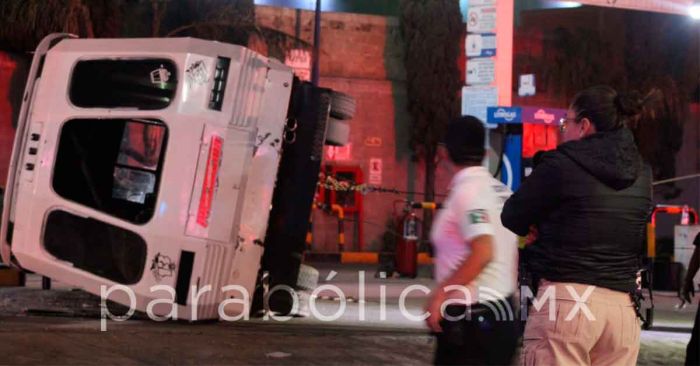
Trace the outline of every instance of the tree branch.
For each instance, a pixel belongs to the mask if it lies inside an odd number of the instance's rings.
[[[89,38],[93,38],[95,37],[94,30],[94,26],[91,19],[91,15],[90,11],[87,6],[83,5],[82,3],[80,7],[81,11],[81,17],[82,17],[86,32],[86,37]]]

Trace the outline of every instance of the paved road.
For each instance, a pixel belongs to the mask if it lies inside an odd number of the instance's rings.
[[[279,324],[255,322],[222,323],[198,325],[171,323],[156,323],[140,321],[112,324],[107,332],[99,332],[98,321],[62,318],[13,317],[0,319],[0,347],[3,351],[0,360],[1,364],[176,364],[268,364],[281,365],[320,364],[426,364],[430,362],[431,340],[421,333],[318,325],[313,327],[300,324]]]
[[[324,280],[333,270],[337,274],[329,281],[321,283],[337,285],[348,298],[359,297],[358,270],[366,270],[364,321],[360,321],[360,303],[349,302],[343,315],[333,322],[325,322],[314,317],[293,319],[287,322],[255,320],[231,323],[190,324],[175,322],[159,323],[137,319],[122,323],[108,322],[108,332],[100,332],[98,299],[80,291],[71,291],[59,284],[57,290],[41,291],[35,278],[29,289],[11,288],[0,289],[0,355],[0,364],[274,364],[430,364],[434,346],[422,323],[408,321],[399,311],[398,296],[410,284],[433,285],[429,277],[415,280],[376,279],[372,268],[357,267],[319,266]],[[657,298],[657,322],[664,325],[661,331],[643,332],[639,365],[682,364],[695,307],[678,310],[674,308],[676,301],[671,294],[660,294]],[[334,313],[340,306],[330,293],[321,293],[317,308],[318,312],[327,316]],[[406,309],[415,315],[421,312],[426,296],[416,290],[406,298]],[[381,292],[382,285],[386,294],[386,317],[382,322]]]
[[[0,364],[52,364],[71,365],[94,364],[248,364],[293,365],[366,364],[370,365],[389,364],[425,365],[430,363],[434,345],[431,338],[421,331],[401,329],[325,324],[309,324],[293,320],[285,324],[258,321],[208,324],[156,323],[148,321],[132,321],[110,324],[107,332],[100,332],[99,320],[58,317],[13,317],[0,317]],[[639,365],[678,365],[682,363],[687,334],[644,332]]]

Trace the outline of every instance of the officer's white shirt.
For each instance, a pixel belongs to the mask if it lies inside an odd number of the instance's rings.
[[[457,173],[450,184],[450,192],[441,210],[437,213],[431,232],[431,238],[434,248],[435,280],[440,283],[450,277],[454,271],[458,269],[471,252],[471,240],[482,235],[491,235],[493,239],[493,258],[468,287],[470,292],[470,303],[489,301],[507,297],[515,292],[517,284],[517,236],[502,225],[500,217],[505,201],[512,193],[509,188],[499,181],[493,178],[486,168],[480,166],[466,168]]]

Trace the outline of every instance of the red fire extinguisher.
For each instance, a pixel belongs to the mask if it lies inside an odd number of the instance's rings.
[[[417,260],[418,242],[420,238],[420,221],[414,212],[409,209],[404,216],[401,224],[402,236],[397,244],[395,261],[396,263],[396,270],[401,276],[415,278],[417,275]]]

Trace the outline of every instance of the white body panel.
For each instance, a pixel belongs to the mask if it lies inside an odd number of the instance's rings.
[[[56,209],[100,221],[136,233],[146,242],[147,254],[142,277],[138,282],[127,286],[136,293],[137,309],[144,311],[152,299],[171,299],[165,291],[152,292],[151,287],[157,285],[176,287],[180,257],[183,250],[194,254],[189,294],[186,305],[179,305],[178,314],[181,319],[210,319],[218,317],[217,307],[224,297],[221,287],[238,284],[253,294],[281,151],[283,133],[293,78],[291,69],[242,47],[216,42],[183,38],[179,39],[73,39],[63,40],[47,52],[41,77],[36,84],[26,118],[19,121],[11,172],[8,180],[2,226],[2,255],[4,263],[10,263],[12,255],[22,267],[100,295],[102,286],[110,286],[116,283],[55,258],[44,248],[43,237],[47,215]],[[61,130],[66,121],[81,118],[102,119],[152,119],[162,121],[167,126],[168,142],[165,149],[155,210],[150,221],[139,225],[63,198],[51,186]],[[68,95],[73,69],[78,61],[94,59],[146,59],[150,58],[169,59],[176,65],[178,84],[174,100],[163,110],[143,110],[120,108],[80,108],[73,105]],[[197,217],[213,138],[222,141],[220,163],[207,224],[198,223]],[[221,111],[208,108],[217,57],[230,58],[227,84]],[[168,257],[175,266],[169,276],[158,276],[151,272],[151,264],[156,262],[156,256]],[[191,307],[193,294],[211,284],[211,291],[200,296],[196,308]],[[110,298],[128,305],[129,299],[117,290]],[[227,308],[227,315],[237,315],[245,309],[241,306]],[[170,306],[155,307],[155,313],[168,314]],[[201,74],[193,76],[187,72],[197,63]],[[8,221],[13,223],[11,248],[8,239]],[[41,135],[37,142],[26,137],[33,133]],[[26,154],[30,147],[38,149],[38,155]],[[35,170],[26,170],[27,163],[34,164]]]
[[[674,229],[674,261],[682,264],[685,271],[687,271],[689,264],[695,248],[693,241],[700,231],[700,225],[676,225]],[[696,284],[700,283],[700,272],[693,278]]]

